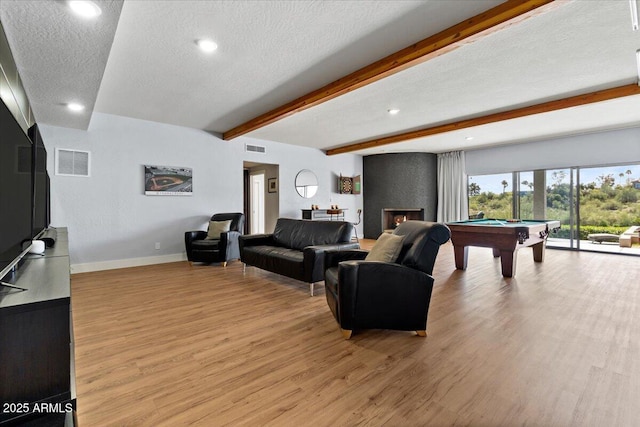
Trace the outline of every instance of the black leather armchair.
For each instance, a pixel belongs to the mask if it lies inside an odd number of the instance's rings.
[[[190,263],[195,262],[203,262],[207,263],[222,262],[224,266],[231,260],[240,258],[238,238],[242,234],[244,225],[244,214],[240,213],[219,213],[212,216],[210,221],[222,221],[231,220],[230,227],[230,231],[221,233],[219,239],[206,239],[208,231],[189,231],[185,232],[185,244],[187,256]]]
[[[404,235],[403,246],[396,262],[363,261],[368,252],[363,250],[330,251],[325,254],[325,291],[327,302],[346,339],[350,338],[354,330],[369,329],[415,330],[419,336],[426,336],[426,328],[428,312],[434,280],[431,274],[440,246],[450,239],[450,231],[445,224],[420,221],[406,221],[398,226],[392,234]]]

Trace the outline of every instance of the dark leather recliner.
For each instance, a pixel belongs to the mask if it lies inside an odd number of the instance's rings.
[[[325,291],[327,302],[346,339],[350,338],[354,330],[371,329],[415,330],[419,336],[426,336],[426,328],[428,312],[433,287],[434,279],[431,275],[440,246],[450,239],[450,230],[445,224],[420,221],[406,221],[398,226],[392,233],[404,236],[403,246],[396,262],[363,261],[368,252],[363,250],[329,251],[325,254]]]
[[[238,240],[243,231],[244,223],[244,214],[240,213],[218,213],[211,216],[211,221],[222,221],[231,220],[230,227],[230,231],[221,233],[219,239],[206,239],[208,231],[189,231],[185,232],[185,244],[187,256],[189,262],[202,262],[207,263],[222,262],[225,267],[228,261],[240,258],[239,244]]]

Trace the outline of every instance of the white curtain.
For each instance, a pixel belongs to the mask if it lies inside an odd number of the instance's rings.
[[[468,209],[467,180],[465,164],[465,156],[463,151],[450,152],[437,155],[438,189],[438,199],[437,222],[446,222],[464,220],[468,219]]]

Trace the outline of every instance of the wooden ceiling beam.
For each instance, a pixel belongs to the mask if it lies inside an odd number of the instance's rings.
[[[556,5],[562,2],[551,0],[509,0],[504,3],[453,26],[360,69],[323,87],[259,116],[223,133],[223,140],[229,140],[248,133],[294,114],[325,102],[441,55],[486,36],[534,15],[548,10],[551,5]]]
[[[327,150],[326,155],[333,155],[356,151],[434,135],[497,122],[579,106],[634,95],[640,95],[640,86],[636,84],[621,86],[566,98],[488,115],[425,128],[361,142]]]

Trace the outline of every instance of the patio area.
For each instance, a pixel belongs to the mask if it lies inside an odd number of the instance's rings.
[[[630,247],[621,247],[618,242],[606,242],[598,243],[587,240],[579,240],[579,246],[577,246],[578,242],[574,240],[574,248],[586,251],[595,252],[612,253],[619,254],[640,256],[640,245],[634,244]],[[570,249],[570,239],[555,238],[549,237],[547,241],[547,247],[549,248]]]

